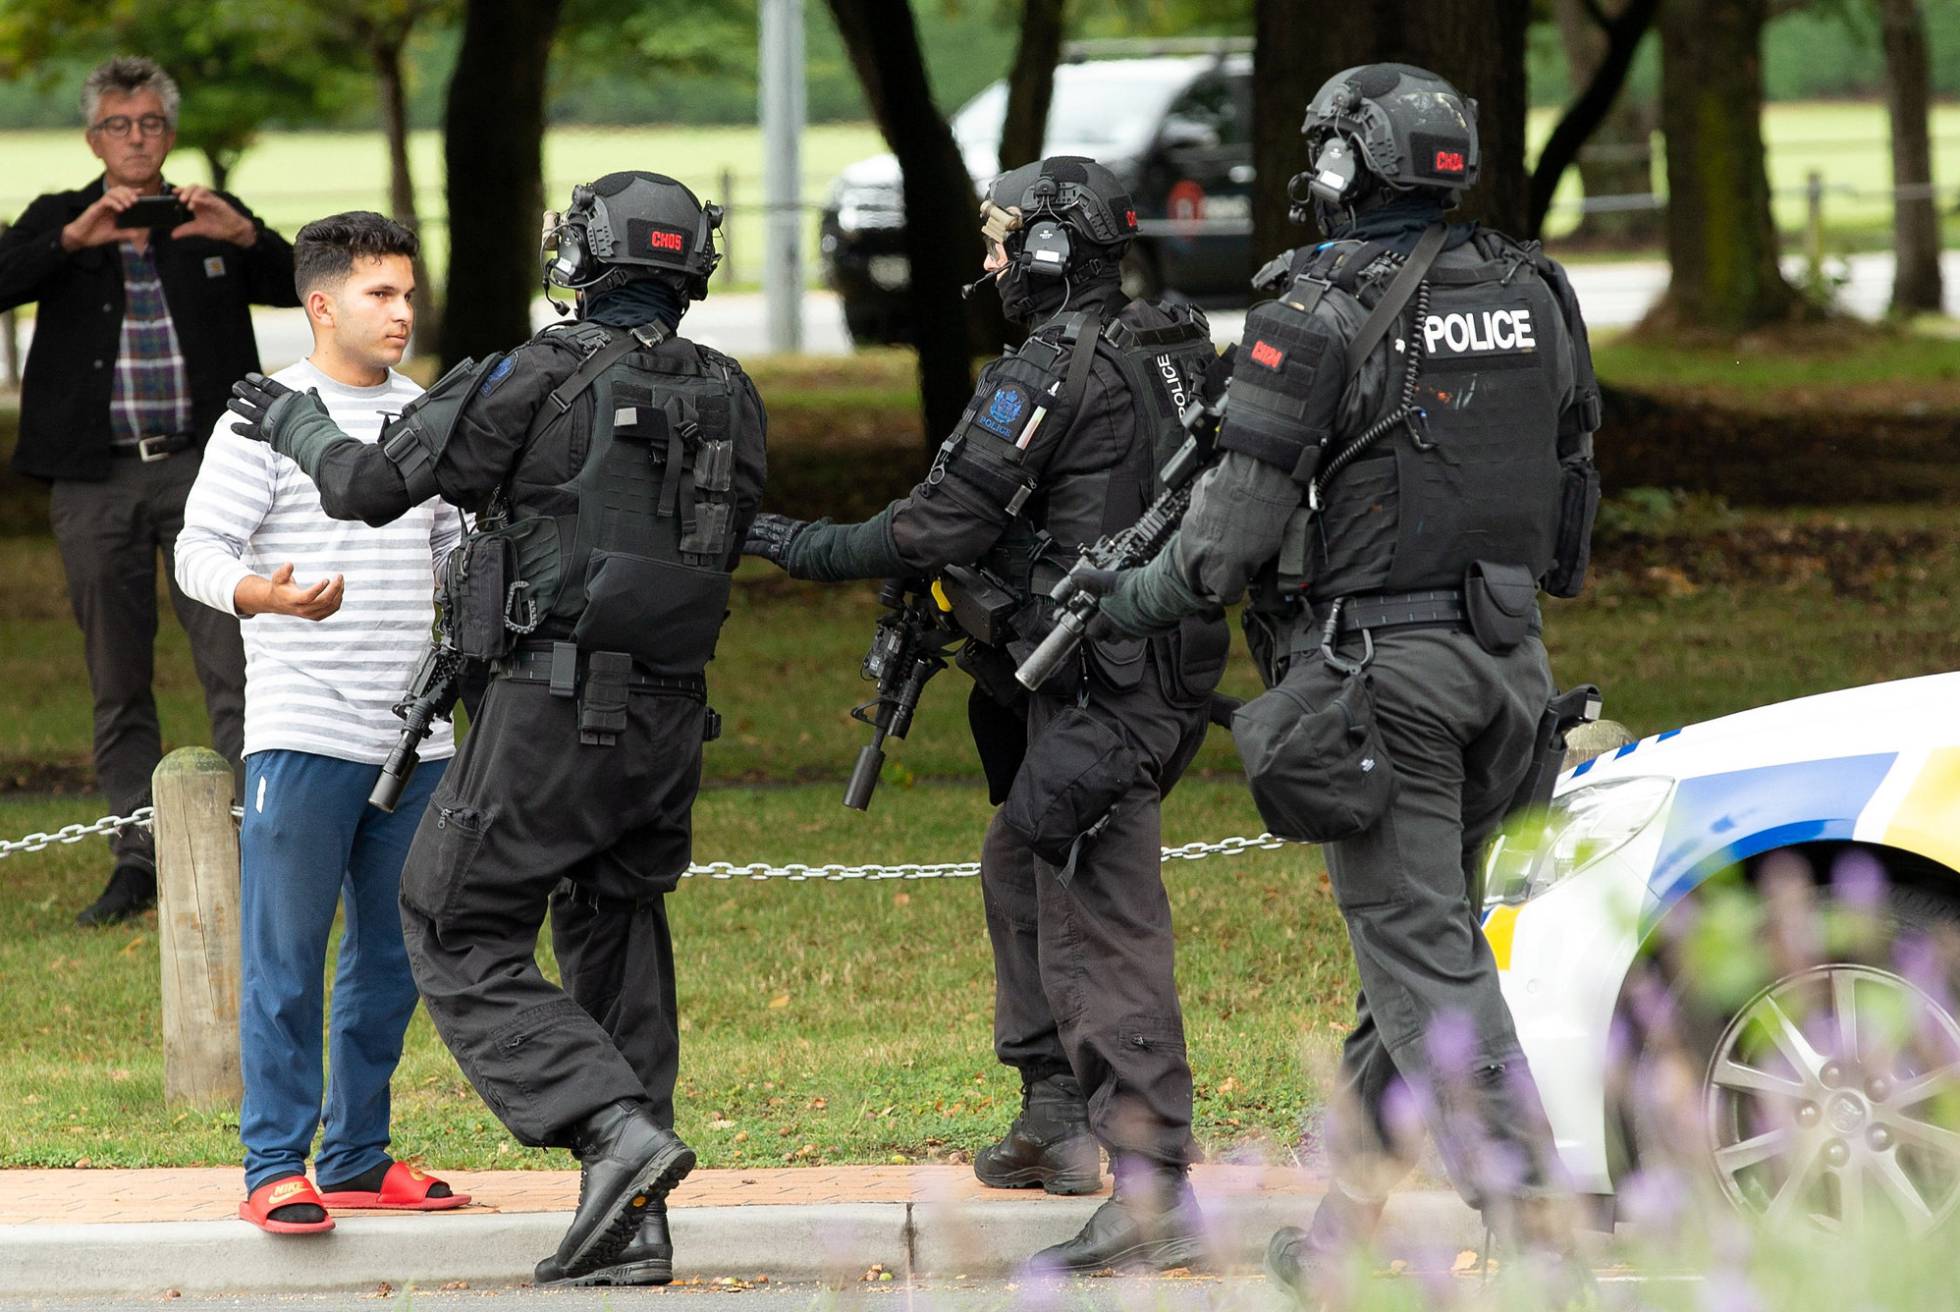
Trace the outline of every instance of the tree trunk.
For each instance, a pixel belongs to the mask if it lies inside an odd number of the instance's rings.
[[[1652,132],[1656,121],[1652,104],[1627,98],[1624,84],[1632,59],[1658,8],[1658,0],[1600,0],[1600,7],[1614,23],[1610,32],[1593,19],[1587,0],[1556,0],[1556,18],[1577,95],[1540,155],[1532,176],[1533,236],[1537,236],[1562,174],[1576,158],[1586,199],[1650,194],[1653,190]],[[1616,246],[1658,243],[1664,227],[1658,207],[1586,212],[1570,239]]]
[[[1768,13],[1767,0],[1726,0],[1720,5],[1670,4],[1662,11],[1662,110],[1669,198],[1666,227],[1672,282],[1652,321],[1656,328],[1682,327],[1732,334],[1792,317],[1803,309],[1802,298],[1780,274],[1761,126],[1762,102],[1761,40]]]
[[[1024,0],[1019,37],[1008,79],[1008,93],[999,151],[999,165],[1003,172],[1040,158],[1054,82],[1054,70],[1061,53],[1065,0]]]
[[[1929,131],[1930,88],[1928,43],[1918,0],[1877,0],[1885,62],[1885,89],[1890,126],[1894,187],[1925,189],[1925,195],[1895,199],[1894,221],[1895,277],[1891,307],[1893,314],[1940,313],[1944,301],[1940,260],[1941,231],[1931,187],[1933,177]]]
[[[1531,8],[1529,0],[1403,0],[1374,7],[1378,24],[1388,19],[1381,59],[1406,61],[1439,73],[1478,104],[1477,120],[1481,147],[1481,179],[1465,196],[1456,217],[1478,220],[1504,233],[1522,235],[1529,231],[1529,177],[1525,165],[1526,86],[1525,48]]]
[[[450,240],[441,354],[445,368],[466,357],[508,348],[530,337],[529,311],[539,269],[537,227],[542,207],[542,146],[547,62],[562,0],[469,0],[445,113],[444,152]]]
[[[226,147],[201,147],[211,178],[210,185],[214,191],[228,191],[228,179],[229,173],[239,153]]]
[[[407,143],[408,134],[402,56],[405,37],[375,37],[368,49],[376,80],[382,122],[389,163],[389,198],[391,217],[420,235],[420,223]],[[427,271],[426,257],[420,255],[412,262],[416,286],[415,315],[411,352],[440,341],[440,297]]]
[[[1528,0],[1376,0],[1372,4],[1306,3],[1302,0],[1256,0],[1253,90],[1253,147],[1256,172],[1253,206],[1255,264],[1311,236],[1314,229],[1288,224],[1287,180],[1309,165],[1298,131],[1307,102],[1325,79],[1347,67],[1372,62],[1407,62],[1436,71],[1477,102],[1482,154],[1481,182],[1466,195],[1459,217],[1474,218],[1511,233],[1525,229],[1530,184],[1524,166],[1525,83],[1524,50],[1530,7]]]
[[[967,311],[960,290],[965,278],[979,275],[984,258],[973,186],[947,122],[937,110],[909,4],[869,0],[827,0],[877,123],[902,170],[906,252],[910,267],[909,302],[917,349],[927,451],[931,451],[958,423],[973,387]]]

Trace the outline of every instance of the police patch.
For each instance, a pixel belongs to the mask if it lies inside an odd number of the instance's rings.
[[[479,388],[479,396],[487,399],[492,393],[514,370],[514,360],[507,355],[493,369]]]
[[[996,389],[990,401],[976,417],[975,422],[988,431],[1006,440],[1012,440],[1018,422],[1027,409],[1027,395],[1018,385],[1004,384]]]

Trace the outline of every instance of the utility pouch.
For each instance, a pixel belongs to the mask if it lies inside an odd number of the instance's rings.
[[[1168,634],[1158,640],[1159,676],[1166,699],[1174,706],[1192,708],[1208,704],[1226,666],[1230,649],[1229,630],[1221,620],[1200,616],[1187,616]]]
[[[980,644],[993,648],[1002,647],[1013,635],[1012,620],[1024,608],[1022,599],[993,575],[973,566],[955,564],[944,567],[936,587],[937,594],[948,604],[960,629]]]
[[[1001,811],[1001,822],[1047,863],[1057,868],[1058,878],[1065,884],[1072,881],[1081,850],[1103,830],[1119,802],[1138,777],[1141,762],[1117,731],[1080,707],[1067,707],[1040,730],[1014,778]]]
[[[450,553],[443,566],[442,599],[445,629],[456,649],[466,658],[500,660],[511,652],[515,636],[505,621],[511,586],[517,582],[517,565],[514,545],[509,537],[499,534],[474,535]]]
[[[1589,565],[1591,541],[1601,496],[1599,472],[1593,461],[1583,457],[1566,461],[1562,466],[1559,518],[1555,541],[1556,562],[1543,580],[1545,591],[1555,598],[1577,597],[1582,590]]]
[[[699,569],[642,556],[596,549],[591,555],[585,586],[587,604],[574,626],[573,639],[582,648],[629,653],[655,675],[697,675],[713,654],[731,588],[731,576],[720,570]]]
[[[1530,633],[1535,616],[1537,585],[1528,568],[1522,565],[1475,561],[1467,570],[1463,589],[1465,611],[1472,631],[1482,649],[1493,655],[1504,655],[1515,649]]]
[[[1143,679],[1150,640],[1144,637],[1112,636],[1092,637],[1083,646],[1087,666],[1099,683],[1111,690],[1121,692],[1136,689]]]
[[[578,704],[580,741],[582,745],[612,746],[626,726],[632,658],[628,653],[613,651],[594,651],[587,656],[585,676],[580,688]]]
[[[1395,770],[1382,742],[1372,692],[1372,679],[1363,668],[1343,676],[1321,661],[1299,660],[1286,679],[1239,709],[1232,719],[1232,730],[1259,814],[1272,834],[1295,841],[1327,843],[1355,837],[1376,824],[1388,810],[1396,784]]]

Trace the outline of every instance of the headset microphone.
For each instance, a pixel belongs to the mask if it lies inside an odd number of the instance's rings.
[[[982,277],[962,286],[961,291],[962,300],[969,300],[973,293],[984,284],[993,283],[997,284],[997,273],[985,273]]]

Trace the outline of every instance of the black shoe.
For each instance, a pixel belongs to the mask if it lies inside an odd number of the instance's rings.
[[[124,862],[115,867],[103,891],[95,901],[76,916],[75,923],[81,927],[107,926],[124,922],[156,905],[157,886],[154,868],[146,864]]]
[[[577,1277],[566,1277],[555,1256],[543,1259],[535,1266],[534,1281],[535,1285],[596,1286],[653,1286],[670,1284],[673,1278],[672,1249],[665,1202],[650,1203],[632,1240],[607,1265]]]
[[[1036,1253],[1028,1265],[1038,1272],[1089,1273],[1106,1269],[1158,1271],[1208,1266],[1211,1258],[1202,1217],[1183,1168],[1153,1167],[1119,1171],[1114,1196],[1097,1210],[1074,1238]]]
[[[1102,1185],[1100,1149],[1089,1129],[1086,1102],[1073,1075],[1056,1075],[1023,1082],[1021,1109],[1002,1140],[978,1151],[973,1161],[974,1174],[982,1184],[995,1188],[1031,1188],[1039,1185],[1050,1194],[1075,1195],[1096,1192]]]
[[[1323,1306],[1321,1287],[1333,1266],[1372,1238],[1384,1209],[1382,1203],[1357,1200],[1337,1186],[1330,1189],[1315,1212],[1310,1230],[1283,1226],[1269,1240],[1263,1266],[1270,1280],[1288,1292],[1304,1308]]]
[[[669,1131],[657,1125],[641,1104],[623,1099],[589,1116],[574,1132],[581,1164],[579,1203],[572,1222],[553,1258],[562,1279],[576,1278],[613,1264],[637,1232],[648,1207],[661,1201],[694,1168],[696,1154]]]

